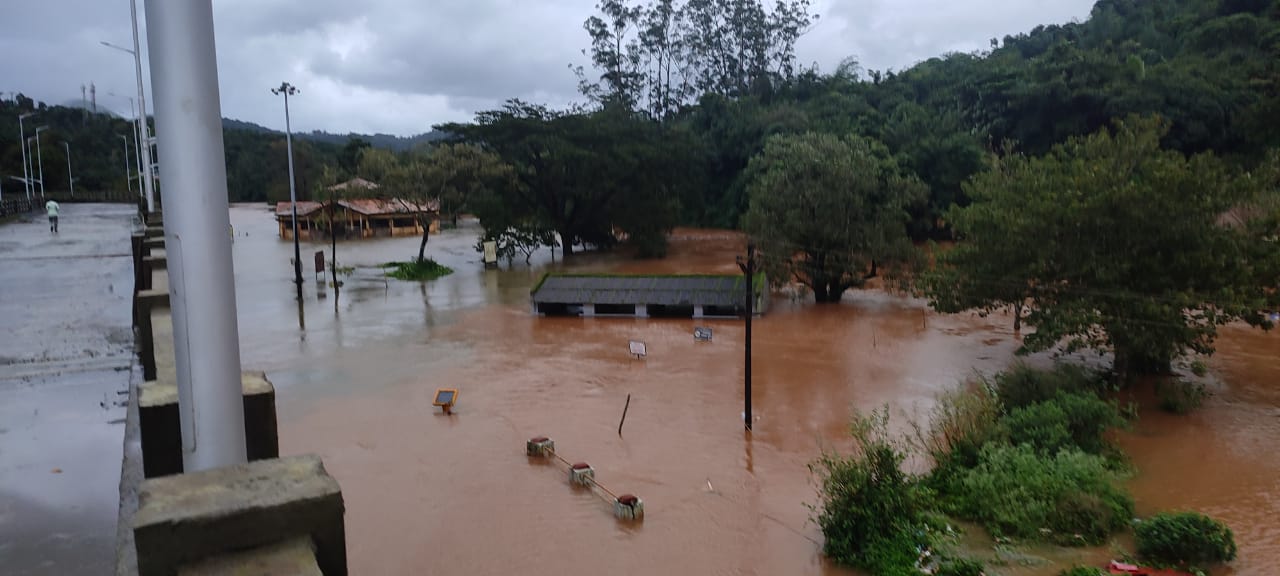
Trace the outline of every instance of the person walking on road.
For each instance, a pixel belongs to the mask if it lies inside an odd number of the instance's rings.
[[[45,205],[50,224],[50,228],[51,232],[56,233],[58,232],[58,224],[60,205],[54,200],[50,199]]]

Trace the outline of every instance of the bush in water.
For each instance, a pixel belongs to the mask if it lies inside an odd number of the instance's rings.
[[[1105,381],[1094,373],[1083,367],[1067,364],[1060,364],[1049,370],[1039,370],[1019,363],[994,377],[994,386],[996,393],[1006,410],[1010,410],[1053,399],[1060,392],[1097,394],[1105,388]]]
[[[856,453],[848,457],[826,453],[809,466],[820,481],[819,503],[814,509],[818,514],[817,521],[824,534],[824,554],[841,564],[859,567],[877,575],[918,574],[916,566],[921,549],[929,545],[926,514],[931,499],[918,480],[900,470],[906,451],[889,438],[887,430],[888,412],[885,408],[867,416],[855,415],[851,427]]]
[[[1237,550],[1232,531],[1222,523],[1197,512],[1175,512],[1158,514],[1136,525],[1135,532],[1138,555],[1146,561],[1171,566],[1196,566],[1230,561],[1236,557]]]
[[[1028,444],[1044,455],[1052,455],[1063,449],[1076,448],[1090,454],[1101,454],[1109,447],[1103,435],[1107,430],[1123,425],[1124,421],[1115,406],[1091,393],[1064,392],[1060,390],[1050,399],[1011,410],[1002,421],[1010,442],[1014,444]]]
[[[994,535],[1042,540],[1068,545],[1099,544],[1112,533],[1124,527],[1132,515],[1133,501],[1118,485],[1117,475],[1108,469],[1105,458],[1075,450],[1063,450],[1052,456],[1039,454],[1029,445],[1013,446],[991,444],[983,448],[978,466],[957,476],[942,491],[949,512],[978,522]]]
[[[1059,576],[1107,576],[1107,573],[1103,570],[1099,568],[1093,567],[1076,566],[1072,568],[1061,572]]]

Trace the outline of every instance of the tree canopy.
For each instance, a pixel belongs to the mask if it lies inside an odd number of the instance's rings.
[[[908,207],[924,200],[927,188],[918,178],[905,172],[882,144],[859,136],[838,137],[812,133],[795,136],[779,136],[769,139],[762,154],[751,161],[750,205],[744,225],[766,255],[765,268],[776,283],[793,279],[813,290],[817,302],[837,302],[848,288],[858,286],[876,273],[878,265],[909,260],[914,251],[907,235]]]
[[[1170,125],[1154,118],[1133,118],[1089,136],[1072,138],[1041,157],[1009,155],[964,186],[973,204],[951,210],[949,220],[962,240],[954,249],[941,254],[927,288],[934,306],[941,311],[994,308],[1026,303],[1026,323],[1036,328],[1023,342],[1025,351],[1047,350],[1061,344],[1067,352],[1086,348],[1114,352],[1116,370],[1123,373],[1166,370],[1172,361],[1187,352],[1211,353],[1217,326],[1239,320],[1270,328],[1264,310],[1276,308],[1280,278],[1280,252],[1271,229],[1261,229],[1255,216],[1271,216],[1262,207],[1277,184],[1274,162],[1250,173],[1233,168],[1209,153],[1188,156],[1159,146]]]

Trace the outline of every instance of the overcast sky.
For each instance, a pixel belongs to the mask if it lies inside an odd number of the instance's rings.
[[[440,122],[464,120],[513,96],[558,106],[577,99],[576,80],[567,66],[587,63],[580,51],[589,43],[581,22],[593,13],[596,0],[213,0],[223,116],[283,129],[282,104],[268,89],[287,79],[303,92],[290,102],[294,128],[303,131],[421,133]],[[901,69],[938,54],[986,48],[991,38],[1030,30],[1036,25],[1086,19],[1093,0],[813,0],[813,11],[822,17],[798,45],[799,60],[831,72],[844,57],[855,56],[866,69]],[[99,104],[128,115],[128,97],[137,93],[132,56],[99,45],[100,40],[132,47],[128,0],[0,0],[0,93],[21,92],[42,101],[61,103],[80,98],[80,84],[95,83]],[[138,0],[139,19],[144,20],[142,0]]]

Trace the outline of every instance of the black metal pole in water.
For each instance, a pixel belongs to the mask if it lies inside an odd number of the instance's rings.
[[[631,395],[629,393],[624,408],[624,412],[620,421],[618,431],[618,435],[621,436],[622,432],[623,423],[625,422],[625,418],[629,409],[629,404]]]
[[[755,269],[755,242],[748,242],[746,263],[738,263],[745,274],[746,290],[746,321],[744,367],[745,380],[744,385],[744,418],[746,430],[750,431],[752,427],[752,365],[751,356],[752,334],[752,322],[754,303],[754,288],[753,284]]]

